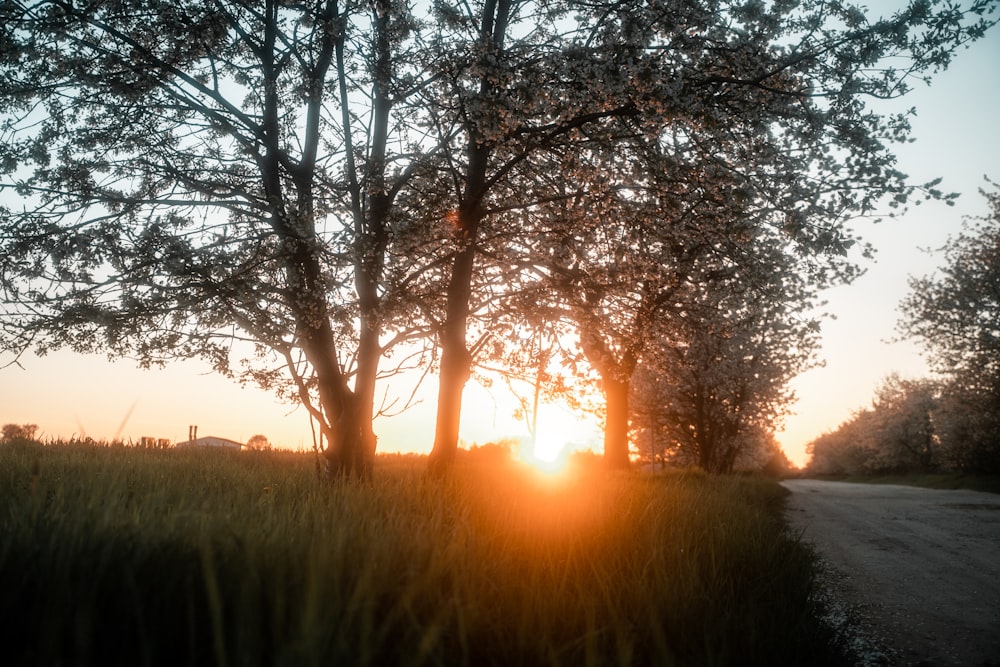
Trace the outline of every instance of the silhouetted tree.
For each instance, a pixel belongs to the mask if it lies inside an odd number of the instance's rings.
[[[599,376],[606,404],[605,457],[614,468],[629,465],[628,383],[648,344],[649,323],[675,303],[673,296],[686,279],[685,267],[702,253],[727,255],[738,264],[744,237],[763,226],[780,232],[779,246],[808,266],[805,273],[816,286],[851,277],[853,270],[841,257],[853,241],[844,223],[851,217],[871,211],[887,193],[893,206],[903,204],[913,189],[894,168],[890,143],[906,138],[906,117],[882,118],[865,107],[866,97],[893,97],[905,92],[907,77],[945,65],[959,41],[981,34],[990,21],[978,18],[993,6],[976,2],[965,12],[918,3],[887,19],[870,22],[860,9],[809,2],[790,8],[733,3],[720,12],[702,3],[590,3],[517,39],[513,21],[537,16],[527,8],[550,8],[547,3],[488,2],[451,17],[467,31],[462,45],[478,41],[477,59],[453,68],[464,74],[462,104],[448,107],[463,118],[453,164],[455,230],[462,252],[449,275],[446,327],[435,459],[446,461],[456,445],[460,397],[478,347],[467,340],[481,285],[497,285],[511,266],[539,278],[531,289],[579,333],[580,349]],[[525,98],[525,82],[531,85],[532,98]]]
[[[139,3],[46,1],[4,3],[0,9],[0,75],[4,82],[0,154],[5,202],[0,211],[0,251],[6,259],[0,277],[4,298],[2,339],[4,350],[70,348],[134,357],[144,366],[182,357],[206,357],[220,373],[236,374],[301,401],[320,426],[332,470],[366,475],[376,450],[372,422],[380,356],[394,340],[407,337],[410,322],[396,319],[399,297],[392,292],[404,262],[398,254],[388,261],[390,239],[407,234],[404,220],[394,213],[394,200],[410,180],[422,155],[413,148],[410,96],[421,84],[412,59],[411,16],[404,5],[379,0],[369,5],[328,0],[299,4],[268,0],[258,3],[151,0]]]
[[[267,437],[261,434],[257,434],[249,438],[246,444],[249,449],[260,450],[267,450],[271,449],[271,445]]]
[[[869,410],[859,410],[834,430],[823,434],[807,444],[806,451],[811,457],[807,469],[813,474],[854,474],[877,472],[877,458],[869,436],[874,432],[874,413]]]
[[[654,324],[651,335],[658,342],[651,345],[632,390],[642,412],[653,417],[656,432],[648,436],[660,441],[664,457],[682,465],[696,465],[710,472],[726,472],[749,464],[771,445],[773,434],[795,398],[787,383],[814,362],[819,329],[817,320],[807,314],[816,306],[816,290],[795,269],[795,260],[762,239],[753,240],[748,235],[746,247],[757,246],[757,257],[746,255],[739,261],[719,261],[690,274],[688,291],[675,295],[674,308]]]
[[[822,281],[848,266],[822,260],[846,249],[845,219],[869,211],[887,193],[900,204],[913,189],[894,168],[890,143],[907,138],[906,118],[874,115],[863,100],[903,94],[908,78],[946,65],[956,45],[980,36],[992,21],[993,0],[971,0],[967,7],[922,0],[884,20],[871,21],[856,7],[819,0],[765,7],[756,1],[587,3],[511,0],[431,4],[423,21],[404,2],[285,2],[64,0],[10,1],[0,4],[0,118],[2,313],[0,337],[4,350],[71,348],[136,358],[146,365],[181,357],[207,357],[217,370],[278,389],[304,403],[328,442],[327,461],[339,473],[367,475],[374,457],[375,386],[383,354],[396,343],[434,334],[440,346],[440,391],[432,467],[447,470],[457,448],[462,392],[480,342],[502,279],[548,241],[589,243],[595,225],[614,226],[602,213],[622,211],[631,229],[673,227],[672,238],[686,237],[665,276],[640,283],[653,304],[668,303],[675,275],[701,233],[679,206],[653,215],[663,196],[729,205],[736,246],[745,225],[778,228],[797,253],[814,256],[810,278]],[[581,289],[595,322],[633,318],[640,325],[661,306],[616,313],[654,257],[627,240],[618,269],[632,271],[606,290]],[[644,346],[577,319],[586,353],[616,397]],[[595,205],[577,231],[538,206],[578,192]],[[608,403],[608,462],[627,464],[628,412]],[[600,169],[616,156],[641,169],[608,173],[613,186],[602,184]],[[597,245],[583,255],[597,276],[613,268]],[[564,194],[552,194],[555,174],[568,184]],[[643,193],[653,172],[659,193]],[[545,221],[559,225],[545,242]],[[502,242],[520,236],[532,245]]]
[[[38,426],[33,424],[5,424],[0,431],[0,438],[3,442],[22,441],[34,441]]]
[[[1000,473],[1000,425],[998,421],[996,404],[992,397],[958,383],[942,383],[939,411],[935,415],[935,430],[940,442],[940,458],[947,468],[969,473],[982,473],[995,474]]]
[[[923,380],[906,380],[894,373],[885,378],[877,389],[873,403],[873,410],[875,417],[874,431],[871,435],[877,452],[877,467],[884,472],[933,472],[939,465],[938,438],[935,427],[935,417],[938,411],[938,387],[934,382]]]

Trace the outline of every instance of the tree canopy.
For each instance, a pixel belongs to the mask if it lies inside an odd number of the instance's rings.
[[[983,192],[990,210],[988,215],[967,221],[962,233],[950,239],[943,249],[943,265],[936,274],[910,278],[910,293],[901,303],[902,317],[899,325],[904,334],[917,338],[926,350],[928,360],[934,369],[947,376],[958,378],[967,385],[1000,394],[1000,190]]]
[[[321,428],[332,470],[365,475],[375,452],[376,383],[389,371],[382,362],[397,345],[417,346],[440,375],[434,466],[446,470],[457,446],[462,390],[475,364],[491,351],[482,337],[511,317],[526,325],[558,323],[598,373],[608,402],[608,459],[618,465],[628,464],[628,388],[634,368],[662,341],[683,340],[701,298],[697,285],[735,275],[767,292],[776,309],[801,307],[818,287],[855,275],[845,252],[857,241],[847,222],[885,202],[900,207],[917,191],[941,197],[931,184],[910,184],[895,167],[892,145],[908,137],[906,115],[884,117],[869,109],[865,100],[903,95],[910,79],[946,67],[957,45],[980,36],[994,21],[992,0],[972,0],[966,5],[918,0],[888,18],[871,18],[857,6],[827,0],[591,3],[516,0],[415,4],[390,0],[238,3],[227,0],[11,0],[0,5],[0,66],[5,93],[0,99],[0,234],[3,348],[14,352],[65,346],[157,363],[180,357],[206,357],[221,371],[278,390],[303,403]],[[734,323],[705,319],[706,329],[728,331],[746,319],[733,307]]]
[[[989,211],[987,215],[967,220],[962,232],[948,240],[943,249],[943,266],[934,275],[910,278],[910,293],[901,304],[900,330],[906,335],[916,338],[924,348],[929,365],[942,377],[942,400],[945,416],[937,420],[951,464],[962,469],[995,472],[1000,470],[1000,192],[994,187],[983,192]]]
[[[393,202],[418,167],[406,118],[414,112],[397,63],[409,54],[409,16],[363,5],[262,3],[259,7],[194,0],[190,2],[4,3],[3,165],[20,202],[8,197],[2,213],[4,254],[17,259],[5,265],[5,349],[69,347],[137,358],[143,365],[191,355],[209,358],[217,370],[280,389],[305,404],[327,438],[332,463],[350,472],[362,472],[375,447],[371,421],[379,359],[394,340],[381,337],[396,316],[393,280],[408,270],[397,256],[391,277],[385,271],[390,235],[406,233],[393,215]],[[392,330],[395,339],[408,337],[408,326]],[[390,155],[389,140],[403,149]]]

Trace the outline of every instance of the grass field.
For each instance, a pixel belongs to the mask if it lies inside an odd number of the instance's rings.
[[[272,452],[163,451],[71,445],[6,445],[0,447],[0,661],[9,665],[719,665],[831,664],[838,659],[811,594],[814,560],[807,549],[786,533],[780,517],[784,489],[764,479],[683,473],[644,475],[577,470],[561,478],[544,478],[517,466],[465,462],[443,483],[424,480],[420,461],[381,460],[372,483],[320,484],[310,455]]]

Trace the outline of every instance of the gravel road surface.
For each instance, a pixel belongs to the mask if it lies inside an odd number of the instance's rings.
[[[856,484],[810,480],[793,480],[782,483],[792,492],[787,503],[789,524],[815,546],[827,567],[827,585],[837,607],[848,610],[852,620],[845,624],[864,665],[922,665],[1000,666],[1000,496],[978,492],[934,490],[892,485]]]

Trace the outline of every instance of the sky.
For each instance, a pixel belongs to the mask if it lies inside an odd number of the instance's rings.
[[[929,275],[940,262],[940,254],[929,253],[959,231],[963,215],[984,215],[988,209],[978,190],[986,185],[984,175],[1000,180],[1000,31],[996,31],[959,53],[948,70],[937,75],[929,88],[921,84],[902,100],[878,107],[892,112],[916,106],[911,143],[897,148],[900,169],[918,183],[942,177],[941,189],[962,194],[953,208],[934,201],[914,208],[898,219],[858,223],[856,230],[877,249],[876,259],[853,284],[826,291],[827,311],[837,316],[823,324],[821,358],[825,364],[801,375],[792,382],[798,398],[777,437],[787,455],[797,466],[807,462],[806,443],[848,419],[853,411],[868,405],[880,380],[894,371],[905,377],[925,377],[929,372],[916,342],[897,340],[898,305],[908,290],[907,277]],[[260,433],[276,446],[311,450],[313,441],[308,417],[302,408],[279,402],[267,393],[212,374],[208,366],[199,362],[177,362],[162,370],[141,370],[128,360],[109,362],[105,357],[61,351],[42,357],[26,354],[18,365],[0,369],[0,424],[37,424],[41,438],[86,437],[133,440],[145,436],[180,441],[187,439],[189,426],[197,424],[199,436],[212,435],[244,441]],[[471,382],[466,389],[461,437],[467,444],[528,436],[527,427],[513,418],[516,402],[501,381],[488,389]],[[401,415],[375,420],[380,452],[428,452],[433,440],[436,386],[432,378],[419,392],[419,405]],[[551,455],[563,447],[600,449],[601,435],[595,418],[575,414],[562,405],[547,405],[539,415],[540,456]],[[407,396],[413,388],[404,382],[388,387],[389,395]],[[868,4],[876,11],[892,1],[873,0]]]

